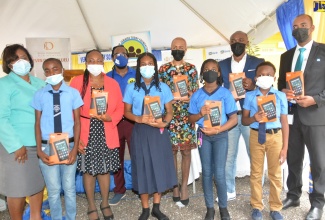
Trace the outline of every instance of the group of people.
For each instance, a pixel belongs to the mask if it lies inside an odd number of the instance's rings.
[[[202,183],[206,209],[205,220],[213,220],[215,215],[213,187],[215,181],[220,216],[222,220],[231,219],[227,206],[227,202],[236,198],[235,179],[239,136],[243,135],[251,165],[250,175],[252,220],[263,219],[262,184],[264,177],[264,158],[266,154],[270,187],[269,205],[271,219],[283,220],[280,210],[300,205],[302,164],[305,143],[310,154],[313,183],[313,191],[310,195],[311,208],[305,219],[321,219],[324,204],[325,178],[325,162],[321,159],[325,153],[322,144],[325,140],[325,120],[323,116],[325,103],[325,66],[322,60],[325,56],[325,45],[313,41],[311,37],[314,27],[311,16],[303,14],[296,17],[293,24],[293,34],[299,45],[281,55],[278,90],[272,87],[276,79],[276,69],[274,65],[259,58],[246,54],[245,48],[249,43],[246,32],[236,31],[230,38],[232,56],[220,62],[210,59],[204,61],[198,74],[194,65],[184,61],[187,48],[185,39],[178,37],[171,42],[172,61],[158,68],[156,57],[150,53],[139,54],[135,70],[127,66],[129,54],[123,45],[115,46],[112,51],[113,69],[106,74],[103,69],[104,59],[99,50],[91,50],[86,55],[86,69],[82,75],[73,78],[69,86],[63,82],[63,65],[58,59],[50,58],[44,61],[43,68],[46,78],[45,82],[31,75],[33,60],[27,49],[18,44],[7,46],[2,53],[3,71],[9,75],[0,79],[1,94],[0,99],[0,194],[6,195],[11,220],[22,219],[25,203],[25,197],[29,197],[31,219],[39,220],[44,187],[47,187],[52,219],[62,219],[61,186],[64,193],[66,219],[76,219],[75,174],[77,170],[83,174],[83,181],[88,203],[87,216],[91,219],[100,219],[95,202],[95,182],[99,182],[101,198],[100,210],[105,220],[115,219],[110,206],[117,205],[125,197],[124,162],[125,147],[128,146],[131,157],[133,190],[138,194],[142,205],[142,212],[138,219],[145,220],[151,215],[160,220],[170,219],[160,209],[161,193],[173,188],[173,200],[180,208],[189,205],[188,181],[191,158],[191,149],[198,147],[202,165]],[[66,164],[53,165],[49,158],[51,151],[50,136],[56,133],[67,133],[70,147]],[[294,96],[294,92],[286,87],[286,72],[303,71],[305,96]],[[261,120],[268,115],[257,106],[257,96],[275,95],[275,122],[265,122]],[[235,99],[230,90],[229,74],[246,72],[242,85],[246,92],[245,98]],[[220,129],[206,127],[204,121],[212,112],[206,101],[221,101]],[[94,104],[93,93],[100,91],[108,93],[106,112],[102,114],[89,114]],[[148,97],[159,97],[161,120],[144,113],[146,109],[144,100]],[[174,80],[178,75],[187,75],[187,98],[174,97],[176,86]],[[287,159],[289,169],[287,198],[281,202],[282,181],[281,166]],[[177,174],[177,152],[181,152],[181,180],[179,185]],[[110,172],[114,172],[114,195],[109,201]],[[153,206],[150,214],[149,195],[153,195]],[[204,86],[199,88],[199,80]]]

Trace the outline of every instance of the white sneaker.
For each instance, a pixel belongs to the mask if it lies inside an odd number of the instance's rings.
[[[227,201],[231,201],[236,199],[236,192],[231,193],[227,192]],[[218,204],[218,198],[217,196],[216,201]]]
[[[6,209],[6,202],[2,199],[0,199],[0,211],[5,211]]]

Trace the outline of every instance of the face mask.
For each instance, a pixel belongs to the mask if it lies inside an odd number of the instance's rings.
[[[53,86],[58,84],[65,78],[61,75],[63,74],[62,73],[58,74],[47,77],[46,78],[45,82]]]
[[[141,66],[140,68],[140,72],[142,76],[143,77],[147,79],[149,79],[154,75],[155,71],[155,66],[150,66],[146,65],[148,66]]]
[[[27,75],[30,72],[31,66],[30,62],[27,61],[23,59],[19,59],[19,60],[15,62],[12,66],[12,71],[18,75],[23,76]]]
[[[272,84],[273,86],[274,81],[274,77],[270,76],[259,76],[261,77],[257,77],[256,85],[261,88],[263,89],[267,89],[271,88]]]
[[[115,60],[114,62],[115,64],[118,68],[122,68],[126,67],[127,63],[128,63],[128,59],[124,56],[122,55],[118,55]]]
[[[292,36],[296,39],[298,43],[301,43],[306,42],[306,41],[308,38],[309,37],[308,32],[309,29],[305,28],[296,28],[298,29],[294,29],[292,32]]]
[[[181,61],[183,58],[185,54],[185,51],[183,50],[172,50],[171,55],[173,56],[174,60],[179,61]]]
[[[245,52],[246,44],[237,42],[232,44],[231,45],[231,50],[236,57],[240,56],[241,55]]]
[[[203,80],[208,83],[212,83],[216,81],[218,77],[218,73],[212,70],[208,70],[210,71],[203,72]]]
[[[92,75],[97,76],[103,72],[104,71],[103,69],[103,65],[87,65],[87,69]]]

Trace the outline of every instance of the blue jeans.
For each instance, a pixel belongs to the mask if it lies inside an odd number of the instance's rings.
[[[206,206],[210,208],[214,207],[213,184],[213,175],[216,183],[217,191],[217,195],[219,199],[219,207],[223,208],[227,208],[227,191],[225,171],[228,143],[228,132],[223,132],[216,135],[211,136],[207,136],[203,134],[202,138],[203,142],[201,147],[199,147],[200,158],[201,160],[202,166],[203,188]]]
[[[241,124],[241,121],[242,115],[237,115],[238,119],[238,124],[230,130],[229,129],[228,136],[228,152],[226,166],[226,176],[227,188],[227,192],[232,193],[236,192],[235,186],[236,168],[237,164],[238,146],[241,133],[244,139],[248,156],[250,157],[249,138],[250,130],[249,126],[245,126]]]
[[[76,220],[76,193],[75,178],[77,162],[71,165],[53,165],[49,166],[45,164],[39,159],[40,166],[46,185],[48,193],[48,199],[50,207],[51,219],[54,220],[62,220],[62,211],[60,195],[61,191],[61,184],[64,191],[65,208],[66,218],[68,220]],[[49,155],[50,146],[47,144],[42,144],[43,152]],[[70,149],[72,149],[75,143],[70,143]]]

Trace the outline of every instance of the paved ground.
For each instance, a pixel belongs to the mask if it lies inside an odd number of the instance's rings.
[[[204,203],[201,180],[202,179],[196,180],[196,186],[197,192],[193,195],[193,185],[189,186],[190,196],[190,202],[188,206],[184,208],[178,208],[173,202],[171,197],[173,193],[169,192],[163,196],[161,203],[162,210],[169,216],[171,220],[197,220],[204,219],[206,209]],[[249,177],[245,177],[236,179],[237,187],[237,199],[229,202],[228,207],[232,219],[237,219],[242,220],[247,219],[251,219],[250,215],[251,209],[249,202],[250,191],[249,182]],[[113,212],[116,220],[137,220],[141,212],[141,203],[137,196],[130,191],[127,191],[127,196],[123,199],[119,205],[112,207]],[[285,219],[296,220],[300,220],[304,218],[310,207],[308,198],[308,194],[304,191],[301,201],[301,206],[297,208],[293,208],[282,212],[285,218]],[[78,212],[77,219],[80,220],[87,220],[86,209],[87,211],[87,202],[84,194],[78,194],[77,199]],[[263,211],[263,215],[264,219],[269,219],[268,194],[269,185],[267,181],[264,187],[264,200],[265,208]],[[5,220],[9,219],[7,211],[0,212],[0,219]],[[100,200],[100,195],[96,193],[98,211],[99,210]],[[215,219],[219,219],[218,206],[215,202],[216,214],[217,212]],[[282,198],[286,195],[282,192]],[[111,193],[110,198],[114,195]],[[151,220],[156,218],[150,217]]]
[[[206,212],[203,194],[201,177],[195,183],[196,193],[193,193],[193,185],[189,186],[190,203],[187,207],[179,208],[172,200],[172,192],[168,192],[163,195],[161,203],[161,210],[169,216],[170,220],[203,220]],[[233,220],[242,220],[251,219],[250,192],[249,177],[248,176],[241,178],[236,178],[236,183],[237,195],[236,200],[228,202],[228,209]],[[128,190],[126,193],[126,197],[116,206],[111,206],[116,220],[137,220],[140,215],[142,210],[140,201],[137,196],[132,191]],[[303,220],[310,207],[308,195],[305,191],[301,198],[301,203],[300,207],[282,211],[285,219],[292,220]],[[77,220],[87,220],[87,202],[85,194],[77,194]],[[269,214],[268,198],[269,186],[268,180],[266,178],[263,193],[263,203],[265,204],[265,208],[263,211],[263,220],[270,219]],[[0,220],[9,220],[9,216],[7,211],[0,212]],[[215,220],[220,219],[217,202],[215,203],[216,215]],[[97,207],[100,212],[99,205],[100,207],[100,196],[97,192],[96,197]],[[126,147],[125,159],[129,159],[129,154]],[[180,167],[180,154],[178,154],[178,167]],[[285,199],[285,192],[282,192],[282,199]],[[180,170],[178,170],[178,176],[181,176]],[[150,220],[156,219],[151,216],[150,215]],[[110,193],[110,199],[114,194]],[[103,219],[101,212],[99,217]],[[216,195],[216,191],[214,191],[214,195]],[[151,208],[152,206],[152,198],[151,200]]]

